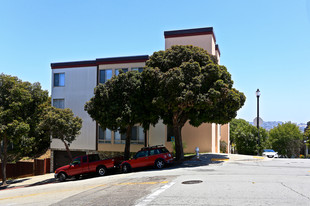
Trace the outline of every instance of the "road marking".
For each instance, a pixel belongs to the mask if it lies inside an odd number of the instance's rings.
[[[69,189],[57,190],[46,192],[36,193],[24,195],[12,196],[10,197],[0,198],[0,202],[2,200],[14,199],[19,198],[24,198],[41,195],[54,194],[52,193],[67,192],[76,190],[87,189],[92,189],[98,187],[103,187],[108,185],[106,184],[102,184],[100,185],[90,186],[86,186],[82,188],[73,188]],[[137,185],[142,184],[140,185],[153,184],[166,184],[169,182],[167,181],[163,181],[161,182],[130,182],[117,184],[113,184],[116,186],[117,185],[123,186],[124,185]]]
[[[134,206],[145,206],[152,201],[160,194],[169,188],[176,183],[174,182],[170,182],[170,183],[163,186],[154,192],[147,196],[139,203]]]
[[[168,181],[165,181],[161,182],[130,182],[124,183],[114,184],[117,185],[139,185],[154,184],[164,184],[168,183]]]
[[[57,193],[61,192],[65,192],[77,190],[80,190],[80,188],[75,188],[71,189],[68,189],[58,190],[47,192],[36,193],[25,195],[14,196],[2,198],[0,198],[0,202],[2,200],[12,199],[21,198],[31,197],[34,196],[43,195]],[[95,185],[97,186],[92,186],[84,187],[84,189],[92,189],[96,187],[104,186],[106,185]]]
[[[230,159],[226,159],[216,158],[212,158],[211,161],[228,161]]]
[[[252,158],[260,159],[264,159],[264,157],[255,156]]]

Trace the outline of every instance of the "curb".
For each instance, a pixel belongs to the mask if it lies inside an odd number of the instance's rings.
[[[212,158],[211,160],[212,162],[217,161],[228,161],[231,159],[223,158]]]

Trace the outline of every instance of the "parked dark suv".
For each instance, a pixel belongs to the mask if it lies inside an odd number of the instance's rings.
[[[159,169],[163,168],[165,165],[173,162],[173,157],[171,153],[163,146],[161,145],[156,145],[158,146],[146,147],[142,148],[141,150],[136,153],[132,159],[125,161],[124,160],[121,164],[121,168],[122,172],[126,173],[131,171],[132,169],[142,167],[154,166]]]

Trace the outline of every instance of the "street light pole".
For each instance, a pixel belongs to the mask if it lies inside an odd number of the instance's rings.
[[[260,142],[259,127],[259,102],[260,92],[258,88],[256,92],[257,102],[257,122],[258,136],[258,155],[260,154],[260,150],[259,152],[260,148]]]

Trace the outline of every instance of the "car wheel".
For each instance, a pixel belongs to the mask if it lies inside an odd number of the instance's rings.
[[[165,161],[161,159],[159,159],[155,161],[155,167],[158,169],[162,169],[165,165]]]
[[[103,176],[106,175],[107,171],[105,167],[102,166],[98,167],[97,172],[97,173],[99,176]]]
[[[122,173],[127,173],[131,172],[131,168],[129,164],[125,164],[123,165],[122,166]]]
[[[62,172],[63,173],[59,173],[58,176],[58,178],[60,182],[64,182],[66,179],[66,174]]]

